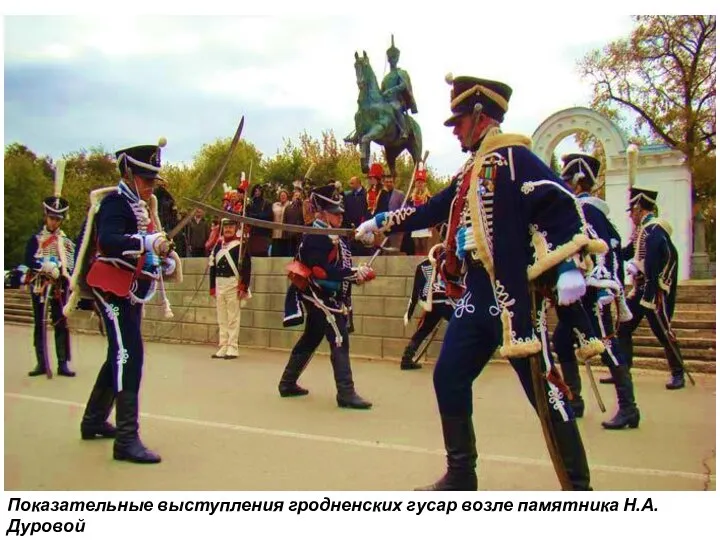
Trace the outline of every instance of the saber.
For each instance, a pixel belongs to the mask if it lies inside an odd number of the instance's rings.
[[[217,183],[223,175],[238,144],[243,130],[245,119],[243,115],[238,126],[233,139],[231,143],[230,148],[225,160],[213,179],[206,187],[200,198],[203,202],[210,194]],[[175,236],[183,230],[185,226],[189,223],[193,216],[192,212],[188,212],[187,214],[167,235],[168,240],[172,240]]]
[[[434,339],[436,335],[439,330],[441,324],[440,320],[437,325],[429,337],[423,344],[421,349],[419,353],[416,353],[415,358],[416,358],[413,363],[419,363],[419,361],[425,353]]]
[[[325,235],[350,236],[354,235],[355,229],[343,228],[325,228],[313,227],[262,220],[224,211],[202,202],[185,197],[182,198],[193,204],[196,208],[200,208],[211,214],[231,219],[231,220],[254,227],[276,230],[280,230],[305,234],[318,235]]]
[[[546,377],[542,365],[541,351],[530,355],[529,359],[531,366],[531,376],[538,416],[550,458],[563,491],[572,490],[572,485],[562,460],[553,431],[551,418],[545,388]],[[542,327],[542,320],[537,311],[537,293],[532,284],[530,290],[531,316],[533,328],[541,335],[545,331]]]
[[[584,361],[586,369],[587,374],[590,381],[592,390],[601,411],[604,413],[606,412],[606,408],[600,394],[598,387],[594,378],[593,373],[591,367],[590,359],[587,357]]]
[[[427,159],[429,155],[429,150],[426,150],[420,162],[416,163],[415,164],[409,184],[408,188],[406,192],[404,200],[400,208],[404,208],[406,205],[413,187],[418,166],[421,161],[425,165]],[[368,262],[367,261],[367,266],[371,266],[374,261],[384,248],[389,239],[390,238],[386,236],[384,240]]]

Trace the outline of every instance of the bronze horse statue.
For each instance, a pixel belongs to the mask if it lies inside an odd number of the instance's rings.
[[[358,102],[358,109],[355,115],[355,131],[343,140],[348,143],[359,144],[361,157],[361,166],[363,173],[367,174],[369,170],[370,146],[371,141],[384,147],[386,159],[392,176],[396,175],[395,163],[398,156],[405,150],[409,152],[415,165],[421,160],[422,150],[422,138],[420,126],[411,116],[405,114],[408,137],[400,139],[400,128],[397,123],[392,105],[386,101],[381,92],[374,72],[365,51],[362,57],[355,53],[355,66],[356,78],[359,91]]]

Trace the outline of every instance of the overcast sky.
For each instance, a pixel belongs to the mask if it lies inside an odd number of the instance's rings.
[[[478,1],[472,10],[447,9],[432,14],[418,7],[386,16],[355,4],[362,16],[314,14],[265,17],[144,15],[132,18],[125,9],[99,16],[5,17],[4,64],[5,143],[22,142],[38,153],[59,157],[62,153],[99,145],[111,150],[130,145],[154,143],[160,135],[169,139],[163,156],[169,162],[190,161],[203,143],[232,135],[242,113],[246,118],[244,136],[266,155],[275,155],[286,137],[294,139],[305,129],[314,137],[331,128],[340,139],[352,131],[357,92],[353,63],[355,51],[367,51],[379,81],[388,68],[385,57],[392,33],[401,52],[399,65],[411,75],[426,149],[431,152],[429,164],[443,175],[453,173],[464,160],[450,131],[441,124],[449,114],[449,88],[444,79],[446,72],[502,80],[514,89],[503,130],[530,135],[547,116],[561,109],[588,104],[591,87],[578,76],[576,63],[587,51],[629,34],[633,24],[629,16],[598,12],[581,16],[562,7],[516,18],[512,11],[482,10]]]

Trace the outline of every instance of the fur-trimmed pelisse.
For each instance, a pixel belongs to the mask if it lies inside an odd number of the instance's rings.
[[[90,204],[83,232],[83,239],[81,244],[78,248],[77,261],[70,280],[70,295],[66,304],[63,309],[63,314],[68,317],[77,307],[79,302],[83,297],[84,290],[87,286],[80,280],[84,280],[88,270],[86,263],[92,254],[87,253],[91,244],[95,243],[93,232],[95,217],[105,196],[118,191],[118,187],[107,187],[92,191],[89,196]],[[152,195],[149,201],[148,207],[151,220],[156,231],[163,231],[158,212],[158,202],[156,196]],[[169,255],[175,261],[176,265],[175,271],[170,276],[162,276],[165,281],[181,283],[183,279],[181,260],[177,253],[173,252]]]

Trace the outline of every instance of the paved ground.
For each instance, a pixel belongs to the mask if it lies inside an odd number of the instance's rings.
[[[245,349],[236,360],[211,360],[212,347],[146,343],[146,364],[142,394],[142,433],[145,443],[164,457],[161,465],[145,466],[114,462],[111,458],[112,441],[80,441],[79,424],[84,404],[105,353],[105,342],[100,336],[73,336],[75,378],[27,378],[26,373],[32,366],[31,328],[5,325],[5,490],[408,490],[435,480],[444,470],[443,447],[429,369],[402,373],[396,364],[381,362],[354,362],[358,392],[376,404],[371,411],[341,410],[335,406],[333,380],[327,357],[316,356],[301,381],[312,393],[305,398],[281,399],[275,389],[287,355],[272,351]],[[637,372],[635,378],[642,419],[640,429],[606,433],[599,425],[604,416],[592,402],[581,425],[596,490],[715,490],[716,405],[714,376],[696,376],[698,385],[675,393],[664,390],[665,373]],[[539,426],[509,366],[490,364],[475,385],[475,420],[480,458],[480,485],[482,490],[558,490]],[[604,401],[613,404],[613,389],[600,385]]]

